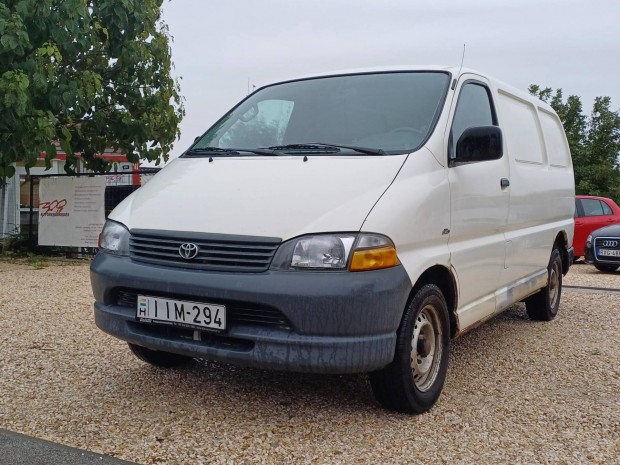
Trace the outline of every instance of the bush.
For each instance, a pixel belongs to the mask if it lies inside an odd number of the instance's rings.
[[[20,257],[27,256],[29,251],[29,245],[28,234],[24,232],[18,232],[9,234],[2,240],[1,245],[1,251],[3,255],[7,255]]]

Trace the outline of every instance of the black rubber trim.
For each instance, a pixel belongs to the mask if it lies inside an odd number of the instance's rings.
[[[188,232],[167,230],[145,229],[134,228],[129,231],[132,233],[148,236],[162,236],[173,239],[180,240],[201,240],[210,241],[233,242],[239,242],[243,243],[247,242],[260,243],[269,243],[269,244],[282,242],[282,238],[260,236],[242,235],[224,234],[193,232]]]

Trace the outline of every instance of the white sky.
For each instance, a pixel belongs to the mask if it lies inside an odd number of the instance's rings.
[[[247,94],[248,80],[258,87],[273,82],[320,72],[362,67],[407,64],[425,64],[460,65],[463,43],[467,44],[464,66],[485,72],[518,88],[525,89],[532,83],[563,89],[565,95],[580,95],[588,115],[595,96],[611,96],[613,110],[620,108],[620,0],[374,0],[171,0],[164,3],[162,16],[174,38],[172,46],[175,75],[181,78],[181,92],[185,99],[186,116],[181,125],[181,139],[175,145],[173,157],[181,154],[193,140]]]

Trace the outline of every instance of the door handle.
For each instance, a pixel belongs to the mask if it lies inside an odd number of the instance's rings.
[[[505,178],[501,178],[500,183],[502,189],[510,186],[510,183],[509,179]]]

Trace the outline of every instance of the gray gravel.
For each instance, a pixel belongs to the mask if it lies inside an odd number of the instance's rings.
[[[415,417],[387,412],[375,405],[365,376],[321,376],[261,371],[196,360],[186,368],[168,371],[149,367],[131,356],[125,344],[100,332],[94,325],[87,264],[54,264],[39,270],[26,264],[0,262],[0,427],[142,464],[375,464],[384,463],[449,464],[620,463],[620,297],[564,291],[559,317],[551,323],[529,322],[522,305],[514,306],[502,315],[453,343],[447,383],[438,405],[427,414]],[[576,265],[567,278],[566,284],[620,287],[620,273],[605,276],[586,265]]]

